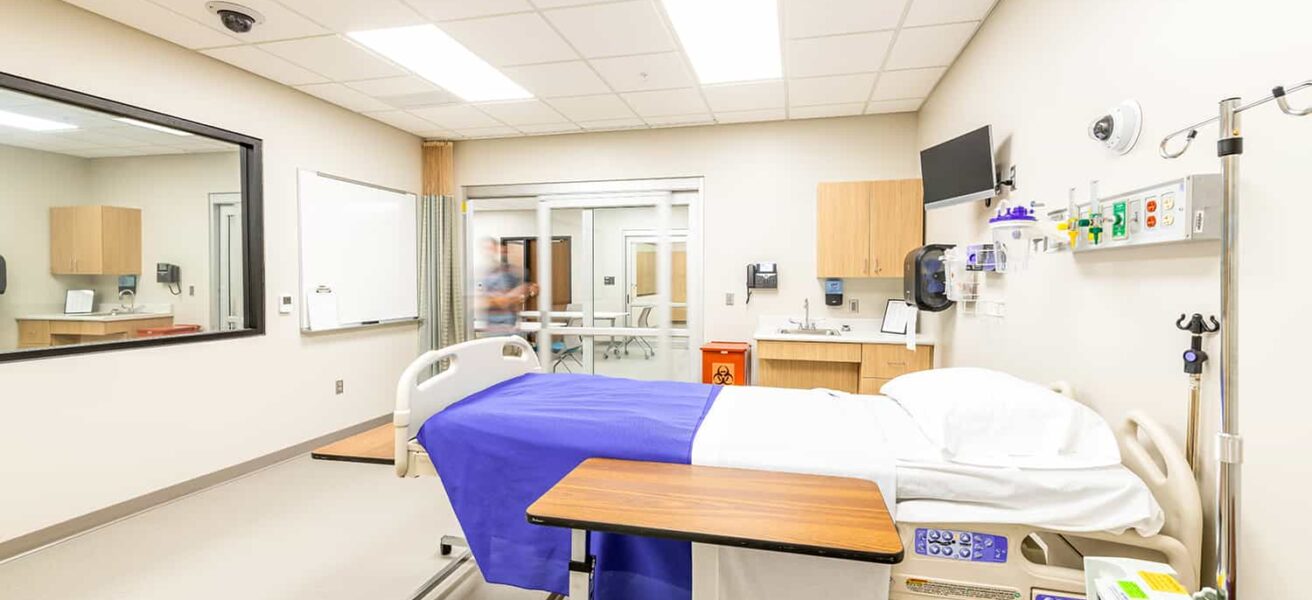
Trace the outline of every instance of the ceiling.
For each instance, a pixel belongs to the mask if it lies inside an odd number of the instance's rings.
[[[966,44],[997,0],[780,0],[784,79],[748,83],[699,85],[659,0],[239,0],[266,18],[248,34],[230,34],[206,8],[205,0],[65,0],[70,3],[429,139],[463,139],[810,118],[916,111]],[[532,100],[470,104],[349,40],[345,32],[433,23],[535,95]]]
[[[77,126],[76,129],[53,131],[28,131],[10,127],[0,127],[0,144],[20,147],[86,158],[94,158],[222,152],[234,152],[239,149],[236,145],[195,135],[179,135],[130,125],[116,120],[112,115],[14,91],[0,89],[0,110]]]

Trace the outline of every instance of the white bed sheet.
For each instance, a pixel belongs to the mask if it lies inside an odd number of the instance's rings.
[[[823,391],[752,387],[727,387],[722,390],[700,427],[692,449],[692,464],[854,477],[873,481],[879,485],[891,512],[896,509],[896,460],[885,437],[875,423],[879,422],[878,406],[869,397],[838,395]],[[892,569],[887,565],[715,546],[694,545],[694,597],[765,600],[824,597],[857,600],[887,600]]]

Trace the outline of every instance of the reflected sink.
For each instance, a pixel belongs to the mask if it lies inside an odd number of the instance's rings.
[[[781,328],[779,331],[780,334],[793,335],[805,335],[828,336],[837,336],[841,335],[841,331],[834,329],[817,328],[815,329],[791,328]]]

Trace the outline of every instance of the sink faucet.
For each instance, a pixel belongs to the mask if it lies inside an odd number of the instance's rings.
[[[803,330],[816,330],[818,325],[809,318],[809,298],[804,298],[804,319],[800,322],[789,318],[789,322],[797,326]]]
[[[119,292],[118,297],[120,303],[120,307],[111,310],[111,315],[114,315],[135,312],[135,293],[130,289],[124,289]],[[125,306],[123,304],[123,300],[125,295],[129,297],[129,305]]]

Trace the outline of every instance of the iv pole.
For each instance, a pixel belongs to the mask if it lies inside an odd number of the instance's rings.
[[[1239,434],[1237,417],[1238,363],[1238,321],[1239,161],[1243,148],[1240,113],[1275,100],[1285,114],[1296,116],[1312,115],[1312,108],[1292,109],[1286,99],[1286,95],[1312,86],[1312,79],[1288,88],[1276,87],[1269,96],[1243,106],[1237,97],[1219,101],[1219,116],[1195,124],[1167,135],[1158,146],[1162,158],[1173,159],[1185,154],[1201,126],[1217,121],[1219,128],[1217,151],[1222,163],[1224,221],[1222,230],[1221,287],[1220,430],[1217,440],[1218,475],[1216,494],[1216,558],[1214,588],[1205,588],[1194,597],[1209,600],[1237,600],[1237,579],[1240,489],[1242,458],[1242,439]],[[1185,134],[1184,146],[1173,152],[1167,149],[1169,142]]]

